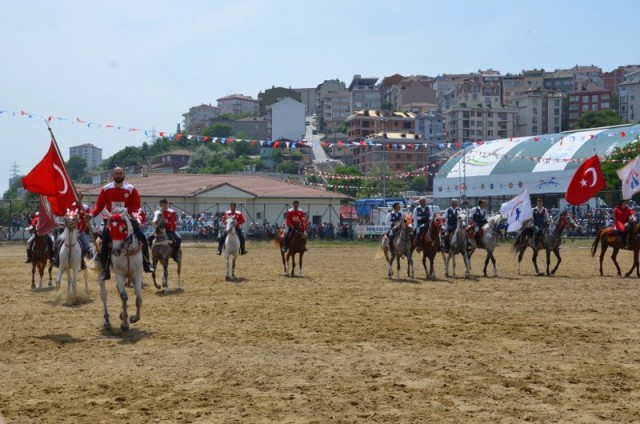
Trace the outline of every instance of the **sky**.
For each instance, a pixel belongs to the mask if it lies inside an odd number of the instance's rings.
[[[69,147],[89,143],[103,149],[104,159],[124,148],[152,141],[151,130],[175,133],[183,113],[200,104],[216,104],[217,98],[236,93],[257,98],[258,93],[274,86],[297,88],[314,87],[326,80],[337,78],[349,85],[354,75],[382,78],[395,74],[436,76],[445,73],[462,73],[493,69],[505,74],[534,68],[563,69],[578,65],[597,65],[607,72],[620,66],[640,62],[633,54],[640,40],[631,17],[640,15],[640,2],[615,0],[604,3],[591,0],[539,0],[535,2],[484,0],[393,2],[389,1],[213,0],[149,0],[96,2],[35,0],[4,2],[0,19],[0,146],[0,194],[5,192],[16,167],[18,175],[26,175],[47,152],[50,139],[44,117],[52,117],[50,123],[65,161],[69,159]]]

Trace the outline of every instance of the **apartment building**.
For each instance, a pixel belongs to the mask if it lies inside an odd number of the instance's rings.
[[[445,143],[444,124],[444,117],[442,113],[438,111],[431,111],[429,112],[416,114],[416,134],[419,134],[426,143],[433,144]]]
[[[568,108],[568,129],[574,129],[579,118],[586,112],[602,110],[611,108],[611,93],[600,88],[592,88],[569,93]]]
[[[101,164],[102,160],[102,149],[97,147],[90,143],[85,143],[85,144],[69,147],[69,157],[77,156],[82,158],[86,160],[87,166],[87,170],[93,169],[97,167]]]
[[[327,93],[322,101],[323,108],[319,118],[322,122],[322,130],[333,130],[340,124],[344,123],[350,115],[350,106],[351,98],[350,93],[346,90]]]
[[[435,77],[433,83],[433,87],[436,92],[436,101],[440,108],[440,110],[444,110],[454,106],[453,101],[453,97],[447,97],[448,94],[453,92],[457,85],[459,83],[473,76],[473,74],[468,73],[464,74],[445,74]]]
[[[627,79],[623,82],[619,84],[619,113],[625,121],[632,123],[640,122],[640,69],[638,71],[628,74]]]
[[[383,132],[395,132],[415,135],[415,114],[411,112],[383,112],[379,110],[361,110],[351,114],[345,121],[347,129],[348,139],[349,142],[359,142],[376,133]]]
[[[562,107],[563,97],[562,93],[546,91],[541,89],[526,91],[514,98],[506,105],[517,110],[515,126],[515,136],[519,137],[523,136],[538,135],[552,133],[558,133],[562,131]]]
[[[258,106],[258,101],[249,96],[247,96],[240,94],[234,94],[217,99],[217,104],[221,114],[237,114],[244,113],[252,115],[258,114],[259,107]]]
[[[293,90],[300,95],[300,100],[305,106],[305,112],[306,116],[311,116],[317,113],[317,94],[315,86],[314,88],[294,88]]]
[[[371,136],[364,142],[352,147],[353,165],[358,167],[361,172],[366,173],[381,168],[393,173],[406,171],[409,164],[413,169],[427,166],[430,150],[429,146],[419,136],[396,132],[380,132]]]
[[[502,104],[505,105],[509,103],[514,98],[521,95],[524,92],[532,90],[537,90],[543,88],[544,78],[544,69],[534,69],[532,70],[523,70],[521,74],[513,75],[509,74],[502,77]]]
[[[305,126],[305,105],[300,102],[288,97],[284,98],[268,107],[267,112],[267,120],[270,132],[270,139],[273,140],[285,139],[293,141],[301,141],[304,137],[306,129]]]
[[[257,98],[259,106],[259,112],[260,116],[265,116],[267,113],[267,108],[276,103],[286,98],[290,98],[302,103],[302,98],[300,94],[294,90],[289,88],[272,86],[271,88],[259,93]]]
[[[472,76],[457,83],[452,92],[453,98],[450,99],[452,106],[463,104],[490,106],[494,108],[499,108],[502,104],[502,78],[498,71],[486,70]]]
[[[436,91],[433,87],[433,78],[422,76],[411,76],[401,80],[400,83],[392,86],[389,91],[391,99],[392,110],[403,110],[407,108],[407,105],[416,104],[430,104],[435,105],[437,102],[436,95]]]
[[[516,109],[508,108],[500,108],[461,105],[444,111],[445,140],[452,143],[465,142],[478,142],[501,138],[509,138],[514,136]]]
[[[621,66],[612,71],[603,73],[603,88],[608,91],[612,93],[619,93],[619,85],[626,80],[628,75],[635,72],[640,70],[640,65],[628,65],[624,66]]]
[[[359,75],[354,75],[353,79],[348,88],[351,97],[350,102],[350,111],[369,110],[381,110],[381,90],[376,86],[377,78],[364,78]]]
[[[220,114],[220,110],[218,107],[205,104],[202,104],[198,106],[191,107],[188,112],[182,115],[184,119],[184,131],[190,134],[199,134],[206,127],[209,120],[217,118]]]

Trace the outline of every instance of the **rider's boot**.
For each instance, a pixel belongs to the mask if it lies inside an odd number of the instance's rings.
[[[145,245],[144,244],[142,249],[143,253],[143,269],[145,273],[151,273],[155,271],[151,265],[149,258],[149,247]]]
[[[241,255],[243,255],[247,254],[247,252],[245,248],[245,243],[244,239],[242,239],[240,245]]]
[[[110,253],[108,253],[105,258],[100,257],[103,270],[102,275],[101,273],[100,279],[104,281],[111,279],[109,267],[110,263]]]
[[[283,244],[282,251],[283,253],[288,251],[288,237],[285,233],[285,235],[283,239]]]
[[[27,260],[23,263],[31,263],[32,261],[32,253],[30,249],[28,248],[26,249],[27,253]]]
[[[221,255],[223,246],[223,238],[220,238],[218,244],[218,246],[217,255]]]

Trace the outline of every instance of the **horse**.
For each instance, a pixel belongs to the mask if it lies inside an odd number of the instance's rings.
[[[224,222],[226,235],[224,247],[225,251],[226,272],[225,279],[227,281],[236,281],[235,268],[237,258],[240,254],[240,241],[236,229],[237,221],[235,216],[228,216]]]
[[[394,232],[393,247],[393,254],[389,256],[390,249],[387,234],[384,234],[381,241],[381,247],[388,265],[388,276],[390,279],[393,275],[392,265],[396,260],[397,268],[397,278],[400,279],[400,262],[403,257],[407,257],[407,276],[414,279],[414,269],[412,256],[413,248],[413,227],[412,223],[413,219],[412,215],[406,214],[403,218],[395,224],[392,230]]]
[[[164,288],[165,293],[169,292],[168,285],[168,274],[169,258],[173,259],[177,263],[178,292],[183,290],[181,279],[181,271],[182,249],[175,250],[172,240],[166,235],[166,223],[161,210],[155,210],[151,224],[154,226],[154,238],[151,251],[152,257],[152,264],[154,271],[151,273],[154,285],[156,289]],[[162,288],[156,281],[156,275],[157,265],[160,260],[163,270]]]
[[[125,210],[119,210],[110,216],[109,225],[112,243],[111,252],[111,262],[117,285],[117,289],[122,302],[122,310],[120,314],[121,323],[120,327],[123,332],[129,331],[129,322],[134,323],[139,322],[142,303],[142,258],[141,245],[134,233],[131,222]],[[128,318],[127,307],[128,295],[124,284],[128,276],[133,284],[136,296],[136,314]],[[104,310],[104,330],[111,330],[107,305],[107,294],[104,280],[99,279],[101,294]],[[101,267],[98,260],[94,259],[97,271],[101,273]]]
[[[32,290],[36,289],[35,280],[36,269],[40,276],[38,288],[42,289],[42,281],[46,265],[49,261],[48,271],[49,277],[48,286],[53,287],[52,270],[53,266],[50,260],[51,252],[49,244],[49,234],[39,235],[36,233],[31,247],[32,269],[32,281],[31,288]]]
[[[540,245],[536,245],[533,235],[533,228],[530,227],[524,228],[518,233],[511,248],[512,253],[518,253],[518,274],[520,274],[520,267],[523,254],[527,247],[530,247],[533,251],[532,261],[537,275],[545,275],[541,271],[540,273],[537,264],[537,256],[541,248],[546,250],[546,275],[550,276],[555,274],[561,262],[559,250],[562,240],[562,234],[566,228],[578,228],[577,224],[571,215],[564,211],[554,219],[552,223],[542,231],[540,238]],[[557,261],[555,266],[550,272],[551,252],[555,254]]]
[[[619,235],[615,234],[612,227],[601,228],[597,233],[591,249],[592,257],[595,256],[599,243],[601,245],[600,264],[600,275],[604,277],[603,270],[603,258],[609,246],[613,247],[613,252],[611,258],[615,265],[617,270],[617,275],[621,277],[621,269],[616,259],[619,249],[632,250],[634,253],[634,261],[631,269],[624,276],[629,277],[635,267],[637,270],[637,274],[640,278],[640,269],[638,255],[640,248],[640,240],[639,236],[640,228],[640,224],[633,224],[629,230],[628,238],[630,249],[625,248],[625,244],[620,239]]]
[[[469,243],[465,228],[467,221],[467,217],[465,213],[461,211],[458,215],[456,230],[450,235],[449,249],[443,249],[442,253],[445,265],[445,277],[456,277],[455,270],[456,266],[455,255],[460,253],[463,257],[465,265],[465,278],[469,278],[471,269],[470,258],[473,251],[469,252]],[[449,263],[452,259],[453,262],[452,267],[452,275],[449,274]]]
[[[469,235],[469,243],[474,250],[478,248],[484,249],[487,253],[484,264],[483,275],[487,278],[487,267],[490,260],[493,266],[494,277],[498,276],[496,265],[496,261],[493,252],[497,246],[499,235],[498,225],[507,219],[505,217],[498,213],[499,214],[492,215],[483,226],[481,230],[480,241],[479,245],[475,236]]]
[[[436,279],[434,267],[434,259],[441,247],[440,234],[443,223],[443,219],[440,215],[436,215],[431,221],[431,225],[423,232],[420,240],[417,240],[417,243],[421,248],[423,254],[422,258],[422,262],[427,278]],[[426,260],[428,257],[430,264],[429,270],[427,273]],[[427,232],[428,232],[429,237],[425,237]]]
[[[64,218],[64,232],[58,237],[62,242],[58,257],[58,261],[59,267],[56,282],[56,290],[59,290],[62,277],[65,273],[67,274],[68,292],[75,296],[77,287],[77,277],[81,268],[82,252],[82,248],[78,239],[78,229],[77,227],[80,217],[75,211],[67,211]],[[87,269],[84,270],[85,290],[87,294],[89,292],[87,277]]]
[[[303,276],[303,255],[306,250],[306,243],[307,239],[306,232],[306,223],[303,221],[295,221],[291,230],[292,232],[289,236],[289,240],[288,249],[286,253],[282,251],[284,244],[284,229],[279,229],[276,236],[275,245],[278,247],[281,254],[284,271],[284,275],[294,277],[296,264],[295,255],[299,254],[299,273],[302,278]],[[288,269],[289,260],[291,260],[291,273]]]

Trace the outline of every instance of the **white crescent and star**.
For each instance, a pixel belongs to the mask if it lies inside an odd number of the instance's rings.
[[[67,181],[63,172],[62,171],[62,170],[58,165],[54,163],[53,166],[55,170],[59,173],[64,183],[64,187],[63,190],[59,191],[59,193],[64,194],[67,192],[68,188]]]
[[[583,178],[580,182],[580,183],[582,187],[586,187],[587,185],[587,180],[586,178],[588,174],[592,174],[592,181],[591,185],[587,186],[590,188],[594,187],[596,184],[598,179],[596,171],[594,167],[590,167],[586,169],[584,175],[583,173]]]

